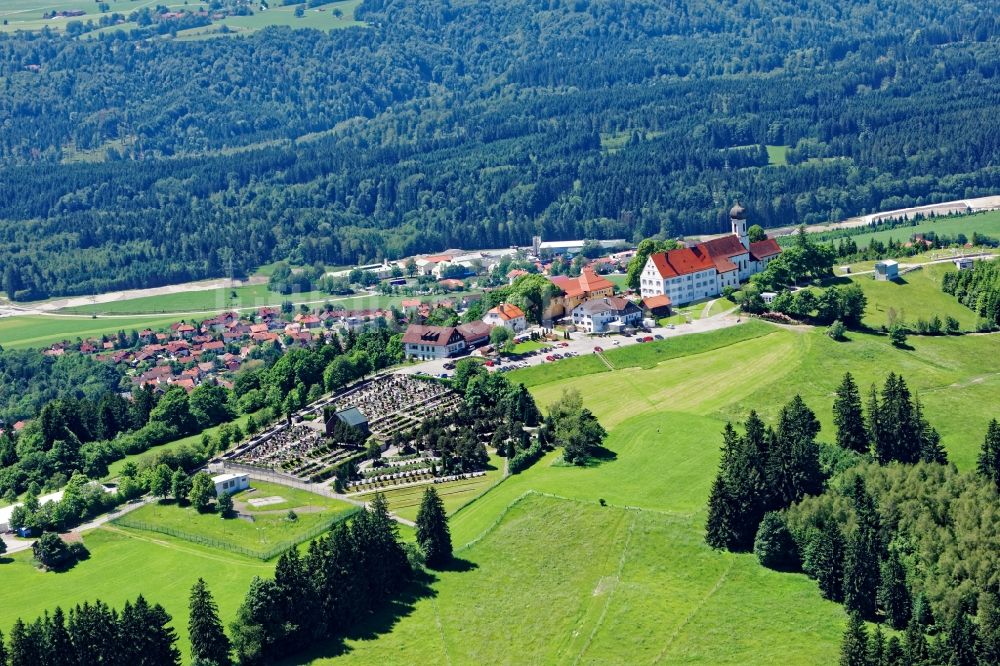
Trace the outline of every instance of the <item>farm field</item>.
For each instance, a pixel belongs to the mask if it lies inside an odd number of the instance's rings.
[[[789,149],[789,146],[781,145],[767,145],[766,147],[769,159],[769,165],[776,166],[787,166],[787,153]]]
[[[60,341],[114,334],[121,330],[142,329],[149,327],[155,329],[167,327],[178,320],[178,316],[127,316],[108,318],[101,317],[95,318],[76,316],[44,315],[21,315],[10,317],[0,318],[0,346],[8,348],[46,347]]]
[[[206,315],[225,310],[250,310],[264,306],[280,306],[285,300],[296,304],[307,303],[316,306],[329,302],[347,309],[372,309],[398,306],[405,297],[364,294],[355,296],[335,296],[322,291],[305,292],[286,295],[271,291],[264,285],[252,285],[230,289],[222,289],[184,292],[131,299],[67,308],[63,312],[85,314],[136,314],[169,313]],[[448,296],[461,296],[470,292],[454,292]],[[438,295],[432,298],[436,300],[446,297]],[[237,297],[232,297],[234,291]]]
[[[917,270],[906,273],[898,282],[875,281],[871,275],[856,276],[851,279],[861,286],[868,300],[865,316],[862,322],[870,327],[877,328],[888,324],[889,315],[894,312],[897,320],[912,324],[919,318],[929,320],[936,315],[942,320],[949,315],[959,320],[962,331],[975,331],[977,316],[972,310],[960,304],[954,296],[942,292],[940,287],[944,273],[956,270],[951,263],[929,265]]]
[[[221,26],[226,25],[230,35],[248,34],[269,26],[286,26],[325,30],[365,25],[353,19],[360,0],[340,0],[306,10],[300,18],[294,15],[296,5],[276,5],[263,12],[256,9],[254,14],[249,16],[230,16],[204,27],[180,31],[178,39],[221,36],[218,32]],[[0,5],[0,31],[28,30],[35,31],[45,27],[61,32],[69,21],[98,21],[102,15],[97,2],[90,0],[55,0],[49,3],[37,0],[1,0]],[[105,14],[119,13],[125,16],[141,8],[161,5],[172,11],[195,10],[206,7],[208,3],[165,2],[158,3],[147,0],[106,0],[109,7]],[[85,33],[84,38],[93,38],[97,33],[133,29],[139,26],[133,22],[125,23]],[[81,10],[86,13],[78,17],[43,19],[43,12]]]
[[[886,244],[891,238],[902,243],[908,241],[913,234],[932,232],[943,235],[952,236],[962,233],[971,238],[972,233],[976,232],[995,237],[1000,236],[1000,211],[989,211],[970,215],[945,217],[922,220],[912,226],[902,226],[892,229],[851,236],[859,248],[866,248],[874,238]],[[810,237],[817,241],[826,241],[843,237],[842,232],[818,232]],[[794,236],[780,238],[779,243],[786,246],[794,242]]]
[[[255,480],[251,484],[252,492],[242,491],[233,496],[237,510],[253,514],[254,522],[233,517],[225,519],[214,513],[200,513],[190,506],[179,506],[173,503],[150,503],[123,516],[119,525],[153,534],[164,533],[197,543],[212,540],[233,548],[244,548],[260,551],[266,551],[283,543],[302,541],[321,526],[355,511],[354,505],[327,497]],[[277,505],[254,508],[246,503],[249,499],[279,496],[288,501]],[[289,509],[296,509],[297,519],[293,521],[287,519]]]

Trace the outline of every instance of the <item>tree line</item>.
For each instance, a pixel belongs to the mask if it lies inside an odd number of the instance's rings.
[[[709,501],[706,540],[715,547],[754,552],[763,566],[786,571],[802,571],[816,580],[821,596],[842,603],[852,619],[843,644],[844,663],[879,666],[947,663],[992,664],[1000,638],[995,581],[1000,572],[1000,534],[995,516],[1000,479],[1000,427],[994,419],[988,427],[975,472],[961,473],[949,465],[938,432],[925,420],[921,403],[901,377],[890,372],[880,390],[873,384],[865,400],[849,372],[837,388],[833,405],[835,443],[816,443],[819,423],[797,396],[780,411],[777,428],[767,428],[753,411],[740,434],[728,423],[723,434],[723,455]],[[883,622],[906,635],[886,640],[880,629],[868,637],[862,620]],[[961,661],[950,661],[946,654],[962,654]]]
[[[0,123],[0,181],[0,263],[10,297],[24,299],[164,284],[243,272],[269,262],[352,264],[454,247],[500,247],[527,243],[539,233],[548,238],[662,238],[727,230],[727,203],[741,196],[755,220],[765,227],[834,220],[861,213],[991,193],[1000,182],[996,161],[1000,120],[983,111],[996,103],[993,80],[1000,72],[996,17],[979,5],[962,12],[928,3],[868,11],[868,4],[776,2],[753,7],[722,2],[682,3],[681,10],[650,3],[526,1],[487,5],[367,0],[355,12],[367,27],[326,32],[272,28],[239,40],[179,41],[109,30],[88,41],[51,33],[0,36]],[[788,164],[769,164],[765,145],[787,147]],[[70,159],[82,151],[105,159],[97,163]]]
[[[403,544],[384,497],[380,494],[348,523],[338,523],[329,533],[311,542],[304,556],[294,547],[278,558],[273,578],[254,577],[227,635],[213,597],[204,580],[199,578],[190,592],[188,629],[192,663],[207,666],[254,666],[283,660],[321,642],[340,639],[400,593],[413,579],[421,564],[440,569],[452,561],[452,546],[443,503],[433,488],[425,489],[416,520],[417,545]],[[141,595],[133,602],[127,602],[120,612],[101,601],[74,606],[67,614],[59,607],[28,624],[18,618],[6,642],[0,634],[0,666],[40,666],[44,664],[87,664],[177,666],[182,661],[176,635],[170,624],[172,618],[159,604],[151,604]]]

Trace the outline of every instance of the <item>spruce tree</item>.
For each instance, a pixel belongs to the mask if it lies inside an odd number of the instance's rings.
[[[60,607],[56,607],[51,617],[46,617],[45,624],[45,649],[49,666],[74,666],[77,662],[77,656],[68,631],[66,625],[65,615]]]
[[[946,649],[949,656],[949,666],[977,666],[978,661],[977,654],[977,645],[976,628],[964,610],[960,609],[949,623],[947,629]]]
[[[768,432],[767,461],[766,471],[768,500],[767,508],[771,510],[781,510],[800,500],[806,495],[816,495],[822,490],[822,476],[819,464],[819,451],[815,439],[820,427],[819,421],[800,396],[796,395],[790,402],[781,409],[776,430]]]
[[[812,572],[816,578],[822,597],[838,602],[843,599],[844,551],[845,547],[843,535],[837,522],[831,519],[825,523],[816,538],[811,554],[811,562]]]
[[[905,663],[912,666],[920,666],[929,662],[929,646],[922,626],[912,618],[910,623],[907,627],[904,637],[903,650]]]
[[[853,496],[858,525],[854,532],[847,541],[844,562],[844,604],[849,612],[861,614],[865,618],[871,620],[875,619],[876,603],[876,593],[879,587],[880,571],[879,571],[881,547],[879,540],[879,524],[877,512],[873,499],[867,491],[861,475],[854,477]]]
[[[788,571],[797,570],[800,565],[800,559],[796,545],[788,529],[782,514],[777,512],[768,512],[764,517],[758,529],[755,541],[754,552],[761,565],[771,569]]]
[[[273,581],[254,577],[247,592],[244,601],[238,610],[236,619],[230,626],[230,633],[237,662],[242,665],[267,663],[277,655],[277,646],[284,640],[284,627],[280,620],[281,599],[277,587]]]
[[[881,579],[877,597],[879,606],[892,629],[903,630],[910,621],[912,607],[910,594],[906,579],[906,573],[896,550],[890,550],[889,555],[882,564],[880,575]]]
[[[836,391],[836,396],[833,406],[834,423],[836,428],[836,443],[843,448],[864,454],[868,452],[870,446],[869,433],[866,429],[860,393],[851,374],[847,372]]]
[[[145,666],[174,666],[180,664],[180,653],[176,646],[176,635],[169,625],[171,618],[159,604],[150,605],[140,594],[134,603],[126,602],[118,622],[118,634],[123,663]]]
[[[906,666],[905,655],[904,649],[900,639],[896,636],[891,636],[887,642],[884,659],[880,666]]]
[[[981,664],[1000,664],[1000,600],[996,594],[991,592],[987,592],[980,595],[978,607],[979,651],[978,656]]]
[[[848,624],[842,641],[840,659],[840,666],[868,666],[868,634],[863,620],[857,613],[851,613]]]
[[[882,456],[888,451],[889,447],[887,441],[886,430],[882,420],[882,406],[879,400],[877,386],[873,383],[870,388],[866,409],[867,416],[866,423],[866,429],[872,452],[877,460],[882,460]]]
[[[11,666],[45,666],[45,653],[44,636],[40,626],[27,625],[19,618],[12,627],[10,635],[9,658]]]
[[[989,423],[984,441],[977,462],[977,467],[979,474],[992,481],[997,490],[1000,491],[1000,424],[996,419],[992,419]]]
[[[706,543],[715,549],[733,549],[736,544],[736,534],[732,528],[739,510],[720,471],[717,475],[711,490],[708,506],[708,515],[706,521]]]
[[[886,640],[880,625],[877,625],[869,640],[867,654],[867,662],[873,666],[884,666],[886,659]]]
[[[318,615],[317,610],[317,595],[312,580],[308,575],[296,548],[292,548],[281,555],[276,566],[274,580],[279,600],[279,609],[280,621],[284,624],[288,643],[294,645],[314,639],[317,634]]]
[[[188,626],[191,648],[192,661],[223,666],[228,666],[232,663],[230,656],[231,645],[223,630],[223,626],[219,618],[217,606],[204,580],[200,577],[192,588],[189,601],[189,617]]]
[[[913,404],[914,426],[918,434],[919,442],[919,457],[923,462],[942,464],[947,464],[947,454],[941,442],[941,437],[937,430],[930,425],[923,416],[923,410],[920,401],[915,398]]]
[[[417,542],[423,553],[428,566],[432,568],[440,568],[448,564],[452,558],[452,544],[446,515],[442,500],[436,492],[433,487],[428,487],[424,493],[416,519],[416,532]]]
[[[0,632],[0,666],[8,666],[8,656],[5,642],[4,641],[4,637],[2,632]]]

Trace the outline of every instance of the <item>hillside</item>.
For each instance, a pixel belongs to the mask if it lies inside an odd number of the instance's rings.
[[[148,30],[106,28],[80,36],[0,33],[0,183],[0,264],[4,292],[21,300],[181,282],[249,270],[275,260],[348,264],[457,246],[498,247],[529,243],[532,236],[634,238],[722,231],[726,206],[739,197],[764,227],[826,221],[875,210],[996,192],[999,185],[995,78],[1000,75],[996,12],[991,5],[905,1],[886,7],[869,1],[690,3],[519,0],[503,3],[365,0],[353,12],[360,25],[326,32],[272,27],[238,39],[175,39],[161,14],[150,13]]]
[[[752,407],[771,423],[780,405],[799,392],[821,420],[820,441],[832,440],[831,396],[844,371],[850,369],[863,389],[891,370],[902,374],[923,402],[928,420],[939,430],[951,460],[962,470],[971,469],[1000,387],[1000,343],[998,336],[910,337],[911,349],[894,349],[885,337],[852,333],[848,342],[833,342],[821,330],[779,327],[753,321],[734,328],[608,351],[615,371],[572,360],[550,366],[563,371],[546,376],[534,370],[512,372],[511,379],[525,378],[541,406],[556,400],[565,388],[576,388],[610,433],[605,446],[614,454],[587,467],[566,466],[554,452],[523,473],[509,477],[453,513],[450,523],[460,563],[350,635],[345,643],[313,654],[317,662],[382,663],[420,662],[465,664],[489,661],[619,663],[627,653],[630,661],[745,663],[751,662],[834,663],[845,620],[842,608],[819,597],[815,582],[800,574],[783,574],[762,568],[753,556],[714,552],[702,540],[706,501],[718,461],[724,421],[744,418]],[[202,575],[219,595],[223,618],[230,620],[248,579],[272,566],[167,537],[123,528],[102,528],[85,537],[93,557],[56,578],[32,569],[20,554],[7,566],[14,602],[0,607],[0,626],[9,626],[16,616],[97,597],[117,603],[140,590],[166,606],[180,628],[186,619],[184,596],[193,579]],[[151,571],[123,587],[112,570]],[[390,495],[390,501],[411,502],[404,494]]]

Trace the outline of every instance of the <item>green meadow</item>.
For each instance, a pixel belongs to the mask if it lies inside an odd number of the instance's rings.
[[[937,315],[942,321],[949,315],[958,320],[963,331],[975,331],[977,316],[972,310],[960,304],[954,296],[944,293],[941,289],[942,276],[956,268],[950,263],[928,265],[916,270],[908,272],[897,281],[875,281],[871,275],[854,276],[851,280],[861,286],[868,300],[864,321],[867,326],[877,328],[887,325],[892,314],[900,321],[912,324],[919,318],[928,320]]]
[[[961,232],[971,239],[972,233],[976,232],[994,237],[1000,237],[1000,211],[990,211],[969,215],[924,219],[911,226],[901,226],[896,228],[851,236],[859,248],[865,248],[875,239],[886,244],[890,239],[903,243],[909,241],[914,234],[933,232],[940,235],[955,236]],[[820,241],[836,240],[844,236],[841,231],[815,233],[811,238]],[[783,237],[780,242],[784,245],[794,242],[793,237]]]
[[[177,39],[187,39],[220,36],[219,29],[224,25],[228,30],[227,36],[251,33],[270,26],[285,26],[323,30],[339,29],[365,25],[353,18],[361,0],[341,0],[306,9],[303,4],[303,16],[295,16],[296,5],[275,5],[264,11],[254,5],[254,14],[247,16],[228,16],[208,26],[179,31]],[[55,0],[43,2],[36,0],[1,0],[0,5],[0,31],[14,31],[18,30],[37,31],[45,27],[61,32],[70,20],[98,22],[102,14],[95,0]],[[107,14],[118,13],[127,16],[140,8],[161,5],[172,11],[207,9],[208,3],[190,2],[153,2],[149,0],[104,0],[109,6]],[[48,11],[84,10],[85,14],[77,17],[44,19],[42,15]],[[87,39],[100,32],[133,29],[139,27],[133,21],[85,33]]]
[[[82,339],[114,334],[121,330],[128,332],[133,329],[141,330],[148,327],[156,330],[165,328],[184,317],[172,316],[140,316],[100,317],[94,318],[82,316],[47,315],[21,315],[10,317],[0,318],[0,346],[10,348],[45,347],[65,340],[74,341],[78,338]]]
[[[556,401],[566,388],[576,389],[609,432],[606,446],[612,453],[586,467],[567,466],[554,451],[522,473],[500,480],[502,466],[479,484],[441,485],[460,566],[434,574],[430,586],[337,644],[307,655],[318,663],[689,663],[722,664],[769,663],[810,664],[836,662],[845,617],[841,607],[821,599],[814,582],[801,575],[777,573],[760,567],[753,556],[715,552],[702,542],[705,504],[718,462],[721,430],[727,420],[743,420],[752,408],[772,423],[781,405],[798,392],[816,412],[822,424],[820,440],[832,440],[832,392],[847,369],[864,389],[891,370],[902,374],[923,402],[927,418],[940,431],[951,460],[962,470],[972,468],[989,418],[995,416],[1000,379],[1000,336],[911,337],[908,349],[893,348],[885,336],[850,332],[848,342],[834,342],[818,329],[776,326],[753,320],[736,327],[608,351],[613,371],[591,355],[510,373],[510,379],[525,382],[542,407]],[[269,571],[268,565],[149,532],[104,527],[84,536],[93,557],[64,574],[39,574],[21,553],[0,568],[12,601],[0,606],[0,626],[8,627],[17,615],[31,616],[53,606],[98,597],[117,603],[141,591],[168,608],[183,639],[187,591],[196,576],[203,575],[219,598],[224,621],[230,622],[251,575]],[[391,507],[406,517],[414,517],[420,490],[402,489],[388,493]],[[116,571],[142,572],[122,584]]]

